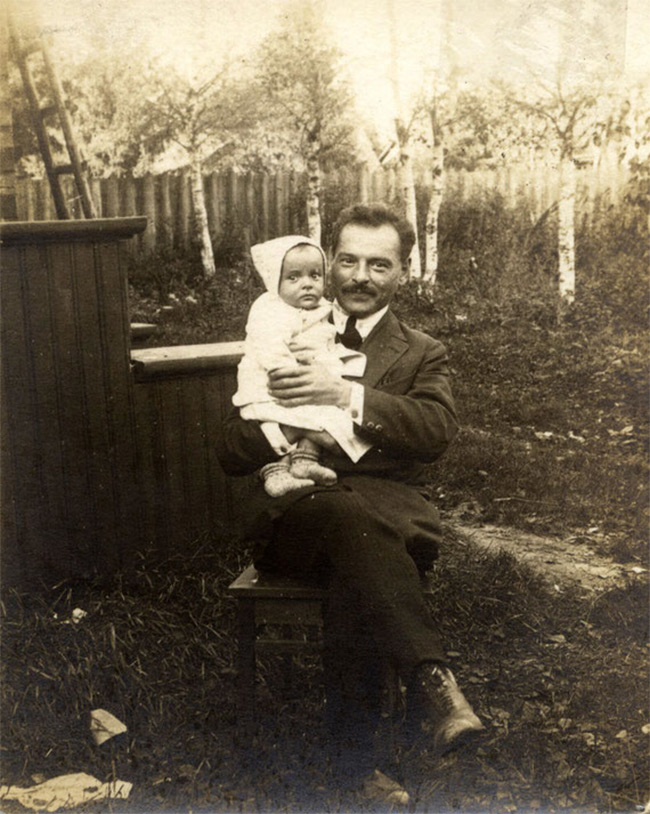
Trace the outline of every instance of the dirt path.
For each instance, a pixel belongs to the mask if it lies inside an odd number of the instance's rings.
[[[566,538],[555,538],[545,537],[513,529],[488,525],[474,526],[453,522],[454,529],[477,545],[494,551],[505,550],[538,571],[546,575],[549,581],[559,587],[579,587],[588,592],[597,592],[628,584],[632,580],[645,578],[649,570],[637,563],[619,563],[595,551],[587,544],[572,537]]]

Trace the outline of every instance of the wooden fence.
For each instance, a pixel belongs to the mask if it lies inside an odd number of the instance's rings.
[[[95,571],[107,573],[126,567],[135,551],[152,546],[160,553],[182,550],[184,543],[204,532],[214,535],[234,533],[236,506],[241,505],[249,483],[227,479],[216,460],[215,443],[235,385],[235,367],[241,352],[240,343],[158,351],[153,361],[149,350],[131,353],[123,248],[145,228],[145,218],[0,224],[3,264],[0,286],[2,361],[2,576],[4,584],[49,583]]]
[[[299,173],[279,172],[274,175],[259,173],[238,174],[231,171],[206,175],[204,179],[209,225],[215,244],[223,237],[238,233],[250,244],[304,228],[304,177]],[[144,252],[165,248],[186,249],[193,240],[192,209],[189,174],[176,172],[138,178],[114,177],[92,180],[92,191],[99,217],[147,216],[149,225],[145,233],[129,243],[127,251]],[[513,206],[526,204],[534,217],[539,217],[557,198],[558,186],[557,167],[539,161],[528,166],[504,164],[501,168],[470,171],[449,171],[446,175],[446,200],[457,201],[469,200],[475,195],[496,190]],[[353,171],[343,169],[325,174],[325,208],[331,195],[339,206],[357,201],[393,201],[399,198],[399,178],[393,168],[370,171],[364,164]],[[595,166],[586,166],[578,171],[577,214],[590,214],[599,198],[607,195],[607,201],[619,201],[627,174],[612,155]],[[51,220],[55,216],[47,180],[19,179],[16,187],[18,218],[25,221]],[[72,179],[63,178],[64,192],[75,217],[82,217]],[[417,180],[421,187],[430,188],[430,179],[425,172]]]

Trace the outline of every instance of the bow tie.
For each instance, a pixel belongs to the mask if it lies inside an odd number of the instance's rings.
[[[363,342],[361,335],[356,327],[356,318],[353,316],[349,316],[346,322],[344,333],[336,333],[336,342],[342,343],[347,349],[358,350]]]

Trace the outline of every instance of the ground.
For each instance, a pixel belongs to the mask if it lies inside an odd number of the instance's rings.
[[[650,797],[648,679],[648,375],[647,301],[629,293],[647,289],[647,234],[610,213],[592,234],[580,236],[577,305],[559,317],[537,227],[519,226],[497,205],[481,209],[481,230],[464,246],[462,226],[473,222],[466,211],[442,245],[440,282],[428,296],[413,284],[402,288],[396,306],[401,318],[445,341],[462,428],[450,451],[430,469],[431,495],[443,511],[447,534],[435,569],[431,611],[439,618],[455,675],[488,728],[486,737],[475,755],[433,762],[400,740],[400,720],[394,721],[400,772],[418,812],[643,812]],[[166,561],[140,551],[134,572],[91,583],[56,585],[39,595],[7,590],[3,601],[2,782],[26,787],[64,773],[85,771],[103,782],[117,778],[134,783],[128,802],[98,803],[86,810],[125,812],[358,812],[371,810],[345,790],[324,759],[322,672],[318,658],[296,662],[293,691],[283,691],[276,661],[265,657],[259,665],[260,728],[252,750],[242,750],[235,709],[235,617],[225,588],[250,561],[250,552],[229,537],[193,539]],[[244,265],[224,272],[209,285],[196,284],[196,263],[152,257],[148,277],[131,294],[133,320],[158,322],[157,345],[242,339],[247,307],[261,289]],[[98,748],[90,738],[89,712],[105,708],[124,722],[129,730]],[[469,255],[478,259],[482,277],[471,280],[466,270]],[[549,231],[546,254],[552,260],[555,242]],[[17,803],[4,802],[3,811],[19,811]]]
[[[148,812],[211,811],[361,812],[375,810],[344,789],[324,758],[322,674],[318,657],[303,657],[295,664],[293,688],[283,688],[277,660],[265,656],[258,667],[259,729],[252,750],[245,749],[237,729],[234,608],[224,589],[248,561],[248,553],[223,541],[201,539],[189,550],[160,563],[143,556],[132,579],[69,587],[62,585],[45,600],[11,592],[4,598],[3,687],[4,710],[2,782],[26,786],[70,772],[84,771],[105,783],[115,778],[133,783],[130,799],[86,805],[87,811]],[[463,519],[447,514],[445,543],[435,568],[431,612],[439,616],[454,673],[488,729],[477,753],[436,762],[404,740],[399,716],[390,730],[400,759],[397,769],[411,794],[413,812],[629,812],[642,810],[649,798],[647,678],[647,576],[638,565],[616,563],[586,541],[549,538]],[[88,714],[94,708],[106,709],[127,725],[128,732],[96,747],[90,736]],[[18,804],[5,801],[3,811],[20,811]]]
[[[585,536],[573,535],[558,538],[538,535],[515,529],[486,524],[474,526],[455,523],[455,529],[473,543],[490,552],[505,551],[546,578],[555,590],[578,589],[585,593],[595,593],[610,590],[614,587],[621,588],[637,580],[641,583],[649,570],[633,561],[622,563],[599,552],[603,550],[603,536],[595,528],[592,533],[593,546]]]

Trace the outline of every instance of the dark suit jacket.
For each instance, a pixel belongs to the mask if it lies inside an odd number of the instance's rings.
[[[448,379],[447,352],[440,342],[399,322],[389,310],[365,340],[361,348],[368,360],[364,376],[359,380],[365,387],[363,421],[354,430],[375,445],[355,464],[347,458],[324,454],[322,463],[335,469],[339,476],[339,487],[352,490],[363,498],[372,512],[381,515],[404,536],[410,548],[419,546],[424,540],[434,543],[439,539],[439,522],[436,510],[423,496],[424,464],[434,461],[443,453],[457,432],[458,425]],[[242,420],[235,409],[225,421],[218,452],[224,470],[231,475],[249,474],[277,457],[256,423]],[[267,517],[270,523],[257,523],[255,535],[259,540],[272,530],[272,521],[290,508],[293,502],[319,487],[298,490],[283,498],[271,498],[261,493],[252,512]]]

